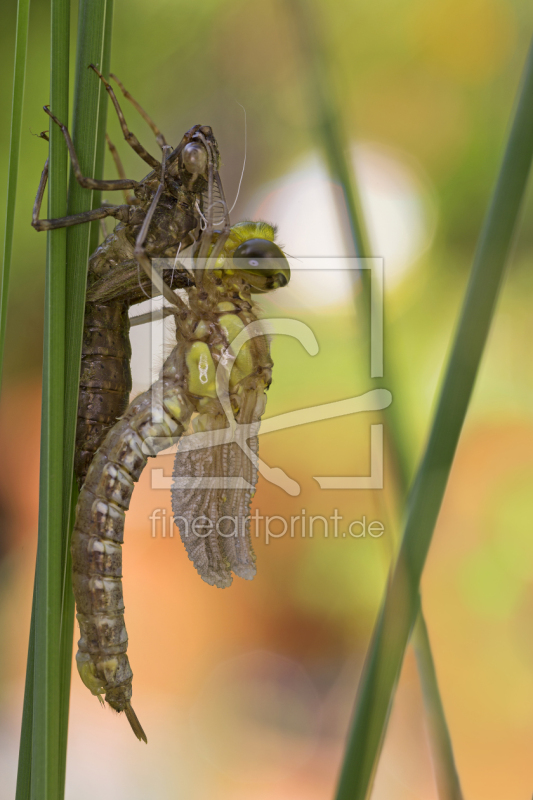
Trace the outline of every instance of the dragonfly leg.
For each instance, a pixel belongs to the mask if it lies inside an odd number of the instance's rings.
[[[165,282],[162,276],[154,269],[148,256],[144,245],[147,237],[149,226],[153,217],[160,198],[165,188],[166,158],[166,151],[171,148],[166,146],[163,152],[163,157],[160,183],[145,217],[137,238],[134,251],[135,258],[151,280],[158,293],[163,295],[168,302],[182,310],[188,311],[188,307],[170,288]]]
[[[100,190],[121,190],[133,188],[137,186],[138,182],[132,179],[104,181],[106,180],[97,180],[89,177],[83,176],[71,137],[66,126],[60,122],[50,110],[48,106],[44,106],[45,111],[55,124],[59,126],[65,139],[69,153],[75,177],[78,183],[84,188]]]
[[[133,327],[163,319],[173,314],[174,310],[168,307],[163,307],[163,308],[130,317],[130,327]]]
[[[49,169],[49,158],[47,158],[42,172],[34,204],[32,218],[32,227],[38,222],[38,219],[47,182]]]
[[[39,215],[41,207],[48,176],[48,166],[49,162],[47,158],[41,177],[33,209],[32,220],[32,225],[37,231],[50,230],[89,222],[111,216],[127,222],[129,215],[129,207],[124,205],[120,206],[105,206],[89,211],[54,219],[39,219]]]
[[[121,90],[125,98],[129,100],[136,109],[145,120],[153,132],[160,147],[163,149],[167,144],[164,136],[148,114],[125,88],[117,76],[111,73],[110,76],[117,84]]]
[[[118,172],[120,179],[126,180],[126,177],[122,162],[115,146],[106,133],[106,141],[110,152]],[[134,205],[138,204],[137,198],[133,195],[129,194],[125,189],[123,192],[125,202],[129,205]]]
[[[98,76],[103,83],[111,99],[117,114],[125,140],[140,157],[154,169],[159,169],[161,165],[159,161],[152,156],[140,143],[137,138],[129,129],[124,116],[112,87],[109,83],[99,71],[94,64],[88,65]]]

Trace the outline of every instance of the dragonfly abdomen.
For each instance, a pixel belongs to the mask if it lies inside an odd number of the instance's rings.
[[[127,408],[132,384],[130,366],[131,348],[129,337],[128,303],[121,299],[107,304],[87,303],[85,313],[80,380],[80,390],[78,406],[77,443],[75,461],[75,469],[79,485],[83,484],[91,461],[109,429]]]

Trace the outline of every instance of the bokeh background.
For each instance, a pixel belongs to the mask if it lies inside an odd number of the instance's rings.
[[[385,452],[385,487],[378,491],[320,491],[314,475],[367,475],[370,462],[369,426],[380,418],[369,413],[264,435],[260,453],[268,465],[282,467],[302,488],[296,498],[261,480],[253,506],[269,516],[342,515],[338,537],[324,537],[318,522],[311,537],[256,538],[258,577],[221,591],[200,582],[178,537],[148,519],[156,508],[170,516],[169,492],[152,488],[148,468],[135,491],[126,526],[125,591],[136,709],[149,736],[148,748],[134,740],[125,720],[102,708],[73,675],[66,797],[84,800],[102,794],[118,798],[323,799],[333,794],[361,666],[385,582],[401,507],[389,453]],[[533,21],[531,6],[521,0],[386,0],[372,4],[322,0],[302,6],[322,38],[332,99],[337,105],[371,233],[373,255],[385,257],[385,377],[372,385],[392,388],[412,471],[419,458],[481,223],[499,164]],[[423,579],[423,603],[465,797],[492,800],[530,797],[533,790],[533,491],[532,369],[533,207],[529,198]],[[175,144],[195,122],[212,125],[222,153],[222,175],[228,199],[236,195],[244,156],[244,106],[247,120],[247,164],[233,219],[265,218],[279,224],[279,239],[292,257],[350,253],[347,229],[337,211],[340,189],[330,182],[317,139],[295,19],[283,1],[115,0],[112,68]],[[0,742],[1,799],[14,794],[37,531],[40,397],[45,239],[28,225],[47,146],[33,135],[48,126],[41,106],[48,101],[49,30],[48,3],[32,2],[29,55],[5,375],[0,410]],[[368,355],[349,288],[335,272],[305,275],[264,303],[267,316],[290,316],[309,324],[320,344],[320,354],[310,357],[297,342],[281,337],[273,342],[275,370],[266,416],[355,396],[368,388]],[[437,800],[415,660],[407,653],[373,794],[374,800]],[[16,3],[3,4],[1,29],[0,216],[4,215]],[[150,330],[137,329],[133,335],[135,392],[150,382]],[[115,117],[109,112],[109,133],[120,149],[128,175],[141,179],[144,166],[122,141]],[[382,521],[382,538],[341,536],[350,521]],[[157,150],[146,124],[126,105],[127,120],[144,143]],[[169,476],[173,457],[162,454],[154,464]]]

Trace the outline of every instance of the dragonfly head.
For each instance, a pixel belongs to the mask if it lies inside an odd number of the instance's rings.
[[[253,293],[263,293],[286,286],[290,279],[290,268],[286,257],[281,249],[274,241],[276,230],[272,225],[264,222],[240,222],[232,227],[227,241],[224,247],[222,255],[224,271],[229,272],[233,270],[239,271],[249,284]],[[220,262],[217,258],[217,268]]]

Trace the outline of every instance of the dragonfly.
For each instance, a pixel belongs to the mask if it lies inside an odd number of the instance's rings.
[[[98,443],[83,475],[71,545],[74,589],[80,633],[76,663],[82,682],[99,700],[125,715],[139,741],[148,740],[131,703],[133,674],[128,659],[122,583],[122,550],[125,519],[134,487],[149,459],[178,442],[172,496],[174,513],[188,556],[205,582],[221,588],[231,585],[233,574],[250,580],[255,574],[255,558],[251,544],[249,511],[257,480],[258,431],[272,377],[269,339],[258,318],[259,310],[253,296],[286,286],[291,276],[287,259],[276,241],[276,228],[266,222],[246,221],[231,225],[219,172],[219,150],[209,126],[194,126],[174,151],[162,144],[162,164],[135,187],[125,186],[126,180],[105,183],[121,190],[133,188],[144,216],[130,230],[130,207],[105,207],[86,214],[83,219],[64,218],[65,225],[113,216],[120,220],[113,235],[133,242],[132,229],[136,234],[135,245],[129,250],[167,302],[165,310],[175,321],[176,343],[153,386],[133,400],[108,426],[90,441]],[[109,296],[112,303],[132,302],[133,294],[127,258],[113,275],[115,264],[99,275],[97,249],[89,267],[89,311],[105,339],[107,317],[98,317],[99,302]],[[190,236],[188,267],[182,264],[180,294],[153,267],[150,259],[163,253],[175,261],[179,246]],[[168,245],[166,224],[181,212],[191,215]],[[112,247],[106,239],[99,249],[107,261]],[[73,149],[66,128],[62,126],[77,177]],[[183,179],[192,195],[182,199]],[[79,453],[92,452],[83,442]],[[176,201],[187,205],[178,212]]]

